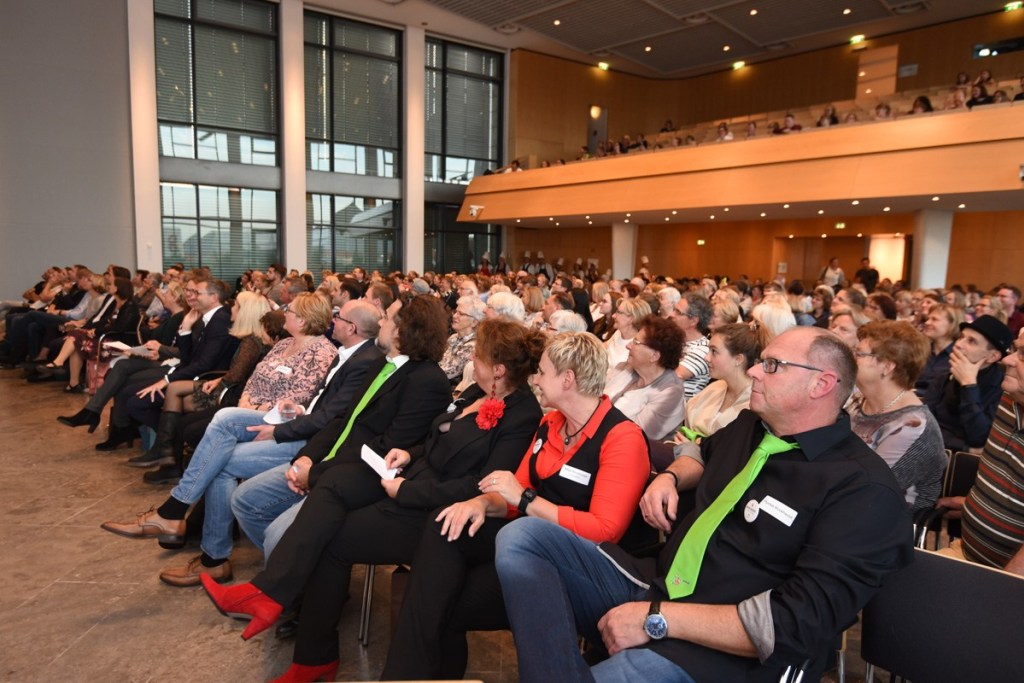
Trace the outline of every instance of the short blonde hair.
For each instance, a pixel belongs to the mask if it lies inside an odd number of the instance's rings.
[[[599,397],[603,392],[609,364],[606,350],[596,337],[586,332],[567,332],[556,335],[549,343],[544,352],[558,373],[572,370],[576,379],[577,390],[582,396]]]
[[[641,319],[652,313],[650,305],[645,300],[638,298],[623,298],[618,304],[616,311],[623,314],[631,316],[636,326]]]
[[[330,327],[332,310],[331,305],[325,298],[309,292],[300,294],[288,304],[288,309],[303,320],[302,333],[309,336],[323,335]]]
[[[238,312],[229,333],[236,338],[242,338],[252,335],[262,336],[263,329],[260,320],[271,308],[269,301],[259,293],[244,291],[237,295]]]

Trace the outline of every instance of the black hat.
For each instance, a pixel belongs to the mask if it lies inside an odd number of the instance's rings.
[[[992,315],[984,315],[979,317],[972,322],[959,324],[961,331],[967,328],[973,329],[986,338],[993,347],[1000,352],[1001,357],[1005,357],[1009,351],[1014,339],[1012,334],[1008,327]]]

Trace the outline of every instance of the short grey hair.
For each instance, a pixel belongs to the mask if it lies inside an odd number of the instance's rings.
[[[457,301],[457,305],[465,306],[468,309],[467,314],[478,322],[482,321],[486,316],[486,304],[477,295],[467,295],[460,297]]]
[[[583,318],[578,314],[572,311],[562,309],[554,312],[550,315],[549,322],[550,327],[558,333],[565,332],[587,332],[587,325]]]
[[[490,294],[486,306],[491,308],[501,317],[508,320],[521,323],[525,321],[525,307],[521,299],[509,291],[501,291]]]

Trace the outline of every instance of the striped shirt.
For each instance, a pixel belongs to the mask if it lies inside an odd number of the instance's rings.
[[[1024,540],[1024,432],[1020,407],[1004,392],[980,462],[976,480],[965,501],[962,518],[964,555],[968,560],[1002,569],[1019,550]]]
[[[684,342],[681,359],[679,365],[684,367],[692,374],[691,378],[684,381],[685,395],[687,400],[693,397],[708,385],[710,381],[709,369],[707,358],[709,347],[709,338],[702,336],[694,340]]]

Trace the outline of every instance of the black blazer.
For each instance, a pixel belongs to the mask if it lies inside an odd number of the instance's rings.
[[[128,300],[121,306],[120,310],[116,310],[116,302],[112,303],[104,313],[100,321],[95,324],[94,328],[97,335],[104,335],[124,341],[138,340],[138,331],[141,315],[133,300]]]
[[[368,371],[364,382],[346,409],[335,417],[300,450],[296,457],[308,456],[314,463],[309,480],[311,488],[324,470],[340,462],[360,462],[361,447],[365,444],[382,456],[393,448],[409,449],[424,439],[433,419],[444,411],[451,401],[450,383],[437,362],[409,360],[396,370],[372,398],[357,418],[346,441],[333,459],[322,463],[342,433],[354,408],[386,362],[382,356]]]
[[[274,440],[279,443],[309,439],[326,427],[330,420],[342,413],[362,395],[355,393],[365,386],[367,373],[374,367],[374,375],[379,371],[383,355],[372,339],[360,346],[345,362],[333,377],[311,412],[276,426],[274,430]]]
[[[177,336],[177,345],[180,351],[181,362],[169,376],[169,381],[190,380],[210,370],[227,370],[239,341],[229,334],[231,323],[231,313],[228,307],[222,306],[214,314],[199,335],[199,340],[195,339],[196,333]]]
[[[440,415],[433,421],[426,442],[409,450],[414,462],[403,472],[405,480],[399,488],[396,501],[402,507],[428,510],[469,499],[479,494],[478,484],[482,476],[497,470],[516,471],[524,456],[528,454],[543,413],[533,393],[525,385],[506,397],[504,414],[495,427],[485,431],[476,426],[474,415],[455,421],[463,407],[472,403],[485,393],[475,383],[463,392],[454,411]],[[442,434],[438,428],[445,422],[451,423],[449,434]]]

